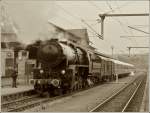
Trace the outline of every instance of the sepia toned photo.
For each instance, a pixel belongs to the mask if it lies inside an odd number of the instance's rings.
[[[1,59],[1,94],[1,112],[149,112],[149,69],[150,39],[149,23],[150,21],[149,12],[150,0],[87,0],[32,0],[0,0],[0,33],[1,49],[0,53]]]

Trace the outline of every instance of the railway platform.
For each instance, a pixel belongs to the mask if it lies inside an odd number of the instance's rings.
[[[1,88],[1,96],[3,96],[13,94],[22,92],[29,91],[33,89],[33,86],[29,85],[18,85],[17,88],[7,87]]]

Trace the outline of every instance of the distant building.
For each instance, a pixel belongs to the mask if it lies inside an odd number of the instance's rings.
[[[49,26],[48,30],[49,34],[48,36],[50,36],[47,38],[56,39],[57,39],[61,41],[70,41],[86,48],[91,50],[95,50],[95,48],[90,45],[89,42],[90,42],[88,34],[87,29],[70,29],[66,30],[50,22],[49,21]]]
[[[78,39],[77,37],[77,42],[81,45],[88,48],[88,49],[95,50],[95,48],[90,45],[89,42],[90,42],[88,34],[87,29],[68,29],[70,30],[66,30],[69,32],[79,37]]]
[[[90,45],[89,44],[89,40],[88,36],[87,29],[71,29],[67,30],[67,31],[77,36],[78,37],[80,37],[77,39],[78,43],[79,43],[84,46]]]
[[[49,34],[48,35],[49,37],[47,38],[52,39],[58,39],[60,41],[70,41],[77,44],[80,44],[79,39],[80,41],[81,37],[79,37],[76,35],[60,27],[55,25],[55,24],[49,22],[49,26],[48,30]]]

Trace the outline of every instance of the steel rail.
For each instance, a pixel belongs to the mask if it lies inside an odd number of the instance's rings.
[[[65,97],[70,96],[77,93],[81,91],[84,91],[90,89],[99,85],[99,84],[96,85],[91,87],[80,89],[76,91],[62,95],[54,97],[41,99],[40,97],[37,101],[36,101],[23,105],[19,106],[15,108],[11,108],[13,109],[6,111],[9,112],[14,112],[26,110],[26,109],[37,106],[44,103],[51,102],[55,100],[60,99]]]
[[[38,97],[40,95],[34,95],[30,97],[25,97],[20,99],[8,102],[2,103],[1,106],[4,107],[2,106],[7,106],[7,105],[19,102],[31,99]]]
[[[74,93],[69,94],[71,93],[67,94],[65,94],[63,95],[50,98],[43,98],[45,99],[42,98],[41,100],[39,99],[36,101],[29,103],[25,105],[19,106],[13,109],[8,111],[9,112],[15,112],[22,111],[28,108],[29,108],[40,105],[41,104],[48,102],[51,102],[58,99],[62,99],[61,98],[69,96],[75,93],[78,93],[76,92],[72,92]]]
[[[127,85],[123,87],[118,91],[105,100],[101,103],[95,107],[91,110],[88,112],[94,112],[100,107],[108,102],[112,99],[119,94],[128,87],[134,82],[137,80],[139,80],[139,78],[134,79],[131,83],[130,83]],[[140,78],[141,78],[141,77],[140,76]]]
[[[19,106],[15,108],[11,108],[13,109],[6,111],[9,112],[17,112],[22,111],[28,108],[35,107],[33,106],[39,105],[44,102],[48,101],[48,99],[39,100],[38,98],[38,101],[33,102],[23,105]]]
[[[142,81],[141,81],[135,90],[130,98],[127,102],[125,106],[124,107],[121,112],[124,112],[127,108],[135,95],[142,83]]]

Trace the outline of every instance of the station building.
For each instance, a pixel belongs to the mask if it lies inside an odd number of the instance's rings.
[[[55,37],[57,39],[61,41],[69,41],[77,44],[89,49],[94,50],[96,49],[90,45],[89,42],[90,42],[88,34],[87,29],[64,29],[54,24],[49,22],[49,26],[48,31],[49,31],[49,35],[53,34],[52,37],[49,38],[51,38]]]
[[[16,42],[17,40],[17,32],[16,32],[14,27],[12,27],[12,25],[8,22],[6,20],[4,21],[3,21],[1,29],[1,72],[2,84],[1,84],[2,86],[9,85],[10,85],[11,81],[11,78],[10,77],[15,66],[15,60],[13,46],[11,46],[13,42]]]
[[[77,36],[78,37],[80,37],[76,39],[78,44],[79,44],[83,46],[92,50],[95,50],[95,48],[90,45],[89,42],[90,42],[88,34],[87,29],[71,29],[67,30],[67,31]]]
[[[1,39],[1,86],[3,87],[7,86],[11,86],[12,84],[12,74],[14,69],[16,68],[18,69],[18,73],[17,82],[19,84],[23,84],[27,83],[27,78],[25,74],[27,74],[29,73],[25,70],[30,70],[26,68],[28,67],[27,65],[28,53],[23,50],[19,51],[19,52],[15,50],[15,49],[19,43],[21,46],[21,44],[18,40],[18,28],[17,30],[16,26],[12,20],[10,19],[5,10],[5,8],[3,5],[1,8],[1,15],[2,13],[1,20],[1,33],[0,31]]]

